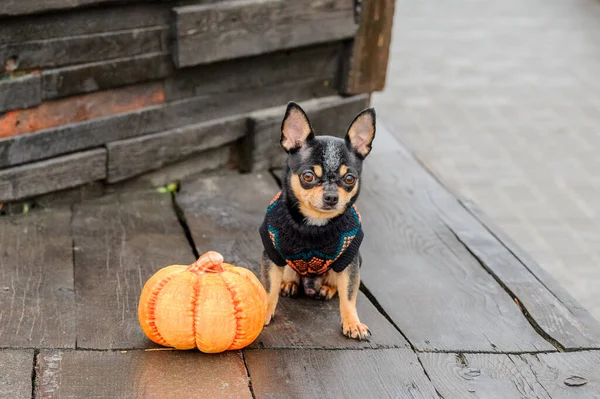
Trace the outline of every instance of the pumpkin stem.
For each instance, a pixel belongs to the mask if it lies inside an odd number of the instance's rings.
[[[225,270],[223,266],[224,259],[222,255],[217,252],[213,251],[209,251],[201,256],[196,262],[189,266],[187,270],[196,274],[213,273],[219,273]]]

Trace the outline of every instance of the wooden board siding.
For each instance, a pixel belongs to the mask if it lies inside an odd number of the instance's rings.
[[[0,78],[0,113],[14,109],[31,107],[39,104],[42,99],[41,90],[42,92],[41,78],[39,73],[33,73],[21,77],[13,78]]]
[[[64,189],[106,178],[106,149],[96,149],[50,159],[25,165],[0,170],[0,202],[17,200]]]
[[[168,27],[160,26],[159,27],[141,28],[112,32],[38,40],[29,42],[0,45],[0,73],[4,71],[4,67],[10,58],[16,59],[15,63],[18,70],[24,70],[36,68],[46,68],[74,64],[128,57],[149,53],[167,51],[167,41]]]
[[[175,8],[175,27],[177,36],[174,43],[174,61],[178,67],[184,67],[228,59],[271,52],[278,50],[343,39],[351,37],[357,32],[354,20],[353,2],[343,0],[327,0],[323,1],[311,0],[288,1],[284,0],[243,0],[204,5],[198,5]]]

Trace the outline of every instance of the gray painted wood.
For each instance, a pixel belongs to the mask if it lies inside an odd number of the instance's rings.
[[[227,174],[218,176],[182,181],[180,192],[177,196],[177,202],[182,209],[199,253],[215,250],[223,254],[227,262],[250,268],[258,275],[258,262],[262,253],[262,245],[258,230],[269,202],[279,190],[274,181],[268,174]],[[370,343],[351,340],[341,334],[339,307],[337,300],[322,302],[310,299],[287,300],[282,298],[277,310],[275,319],[260,335],[252,347],[283,348],[344,348],[403,347],[407,345],[406,341],[363,295],[359,294],[358,309],[361,320],[370,327],[374,334]]]
[[[43,71],[43,99],[50,99],[102,90],[153,80],[164,78],[171,73],[172,63],[169,53],[153,53],[127,58],[123,58],[55,69],[50,69]]]
[[[293,80],[287,83],[251,90],[191,98],[129,112],[62,126],[32,133],[0,140],[0,167],[18,164],[98,146],[113,141],[167,130],[187,125],[244,113],[285,103],[291,98],[295,98],[299,101],[310,98],[331,95],[334,89],[324,86],[322,80]]]
[[[584,352],[562,353],[550,354],[522,355],[521,359],[535,375],[537,380],[544,388],[547,393],[554,399],[574,399],[578,398],[595,399],[600,399],[600,357],[600,352],[596,351],[586,351]]]
[[[0,80],[0,112],[2,112],[14,109],[26,108],[34,106],[41,102],[41,81],[40,74],[35,73],[22,76],[22,77]]]
[[[112,183],[132,177],[148,171],[158,169],[166,165],[171,164],[203,151],[219,147],[225,144],[235,141],[246,134],[246,118],[242,115],[187,126],[173,130],[126,140],[115,141],[107,145],[108,153],[108,181]]]
[[[250,156],[250,170],[259,171],[285,166],[286,154],[280,146],[281,128],[282,119],[285,113],[285,105],[282,106],[258,111],[250,115],[251,143],[253,150]],[[340,137],[344,137],[351,122],[358,113],[368,107],[369,99],[367,95],[359,95],[351,97],[332,96],[309,100],[300,104],[307,113],[313,128],[317,135],[324,134]]]
[[[407,349],[389,349],[387,350],[345,350],[329,351],[315,350],[271,350],[267,351],[245,350],[245,357],[256,398],[406,398],[421,398],[438,399],[437,394],[421,368],[414,353]]]
[[[27,348],[42,347],[75,348],[76,335],[72,253],[72,241],[70,229],[71,211],[63,209],[36,210],[24,215],[2,217],[0,221],[0,321],[0,347]],[[2,375],[7,368],[3,367]]]
[[[46,0],[42,2],[35,0],[4,0],[0,5],[0,16],[5,15],[17,15],[39,13],[62,9],[68,9],[86,6],[114,3],[131,3],[135,2],[139,3],[143,2],[162,1],[160,0]]]
[[[33,41],[23,43],[0,45],[0,66],[4,66],[10,57],[18,56],[17,70],[39,68],[46,68],[72,64],[100,61],[117,58],[131,57],[137,55],[166,51],[166,40],[168,28],[163,26],[157,27],[139,28],[120,31]]]
[[[442,397],[446,398],[503,399],[513,398],[534,399],[548,399],[552,398],[544,388],[537,380],[535,374],[519,356],[511,356],[503,354],[466,354],[444,353],[422,353],[418,355],[433,384]]]
[[[116,6],[105,6],[100,8],[65,10],[59,13],[49,13],[9,18],[4,19],[0,27],[0,35],[3,44],[10,43],[20,43],[29,41],[40,40],[105,32],[111,32],[129,29],[149,27],[160,25],[168,25],[170,21],[170,8],[167,4],[161,3],[154,4],[148,3],[144,4],[120,4]],[[0,7],[6,7],[5,0]],[[41,1],[35,4],[43,5]],[[18,3],[25,4],[24,0]]]
[[[21,166],[0,170],[0,201],[12,201],[76,186],[106,178],[106,149],[97,149],[54,158]]]
[[[580,305],[574,305],[572,300],[562,300],[565,296],[559,292],[558,296],[552,292],[550,287],[538,278],[473,216],[446,190],[409,155],[394,157],[380,157],[380,167],[384,170],[392,170],[396,177],[396,187],[415,203],[421,204],[424,215],[428,215],[428,219],[441,223],[453,233],[440,236],[451,251],[466,255],[474,254],[484,267],[488,271],[505,286],[512,296],[518,298],[519,306],[523,308],[541,329],[561,346],[571,349],[582,348],[600,348],[600,323],[592,318]]]
[[[466,354],[444,353],[422,353],[418,355],[429,377],[439,393],[446,398],[478,398],[495,399],[518,398],[554,399],[585,398],[595,399],[600,398],[600,380],[598,372],[600,365],[600,352],[588,351],[586,352],[511,355],[501,354]]]
[[[240,1],[203,5],[198,5],[174,8],[177,39],[174,44],[174,59],[177,67],[184,67],[228,59],[265,53],[278,50],[350,38],[355,34],[357,27],[354,21],[354,3],[343,0],[329,0],[325,1],[305,0],[291,2],[283,0],[244,0]]]
[[[33,350],[0,350],[0,365],[2,365],[2,373],[0,373],[0,399],[30,399],[32,391],[32,381],[31,377],[32,373],[34,355]]]
[[[246,371],[240,353],[234,352],[217,355],[206,355],[193,351],[140,351],[118,352],[92,351],[57,351],[43,350],[39,356],[39,386],[36,394],[36,398],[202,398],[218,398],[251,399]]]
[[[457,239],[440,219],[439,211],[415,193],[431,191],[430,181],[423,179],[424,170],[408,165],[402,153],[392,154],[372,155],[366,160],[359,208],[362,214],[365,237],[362,247],[363,260],[362,277],[364,283],[383,308],[416,348],[423,350],[490,351],[525,351],[554,350],[553,346],[536,333],[512,299],[467,250],[457,248]],[[378,145],[375,138],[374,147]]]
[[[188,68],[176,70],[173,76],[166,80],[165,95],[167,101],[188,97],[252,89],[306,79],[311,80],[321,79],[323,83],[333,88],[337,79],[340,60],[341,44],[333,43],[283,51],[257,56],[219,62]]]
[[[144,283],[160,268],[174,264],[192,264],[194,258],[183,231],[175,215],[169,194],[161,194],[154,190],[147,192],[135,192],[111,195],[76,205],[72,224],[74,243],[74,268],[77,309],[77,340],[78,348],[102,349],[143,348],[155,346],[144,335],[139,325],[137,314],[138,301]]]

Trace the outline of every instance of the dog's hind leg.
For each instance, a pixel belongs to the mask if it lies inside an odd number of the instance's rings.
[[[279,297],[280,288],[283,276],[283,268],[273,263],[269,258],[265,252],[263,255],[261,263],[261,276],[263,283],[268,295],[268,299],[267,312],[265,318],[265,325],[269,324],[274,316]]]

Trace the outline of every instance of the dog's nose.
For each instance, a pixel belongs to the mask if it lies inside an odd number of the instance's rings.
[[[338,194],[336,193],[325,193],[323,197],[325,203],[328,205],[332,206],[337,204],[338,202]]]

